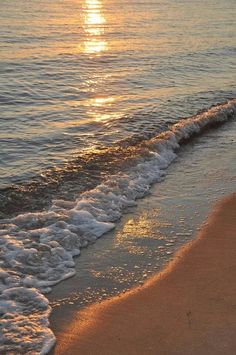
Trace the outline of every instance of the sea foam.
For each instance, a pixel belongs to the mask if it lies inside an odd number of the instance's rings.
[[[74,275],[75,271],[73,257],[79,255],[81,248],[85,247],[115,227],[115,223],[120,219],[125,208],[135,205],[137,199],[146,195],[151,185],[162,180],[166,169],[176,157],[176,152],[182,141],[202,132],[206,128],[236,117],[236,100],[232,100],[225,104],[216,106],[191,118],[182,120],[173,126],[169,131],[165,132],[150,140],[143,142],[143,146],[151,152],[146,160],[142,157],[138,163],[129,171],[111,176],[95,188],[82,194],[74,201],[54,200],[51,206],[48,210],[36,213],[25,213],[10,219],[1,220],[0,227],[0,311],[1,315],[0,336],[0,354],[18,353],[35,354],[45,354],[55,342],[55,338],[49,327],[48,317],[51,311],[47,300],[43,294],[50,292],[52,286],[65,279]]]

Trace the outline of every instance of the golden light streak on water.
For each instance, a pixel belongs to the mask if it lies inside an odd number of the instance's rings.
[[[98,55],[102,52],[106,51],[108,48],[108,43],[104,38],[105,26],[106,20],[103,13],[102,0],[86,0],[84,4],[83,10],[84,14],[84,23],[83,28],[87,36],[86,40],[84,41],[83,52],[87,54],[93,55]]]
[[[151,219],[149,214],[148,216],[145,211],[138,219],[134,218],[127,220],[120,232],[116,236],[113,244],[117,247],[121,247],[129,251],[129,253],[139,255],[144,253],[146,249],[146,246],[143,246],[140,240],[147,238],[151,239],[155,239],[162,240],[163,236],[161,232],[161,228],[168,226],[164,223],[159,221],[156,217],[158,214],[158,210],[153,210],[153,216],[155,216],[155,219]]]
[[[119,115],[118,115],[115,113],[111,114],[113,113],[100,112],[95,110],[90,110],[86,113],[91,117],[91,122],[108,122],[114,120],[119,119]]]
[[[115,104],[119,98],[119,97],[114,98],[116,97],[109,96],[111,97],[96,97],[92,99],[91,99],[84,103],[85,106],[88,106],[87,114],[91,119],[91,121],[100,122],[107,122],[115,120],[120,118],[120,116],[119,112],[110,110],[111,106]]]
[[[93,40],[85,41],[84,44],[84,52],[88,54],[99,54],[101,52],[106,50],[107,48],[107,43],[105,41],[101,41],[97,39],[91,39]]]
[[[109,105],[110,104],[113,102],[114,102],[115,98],[113,97],[107,97],[105,98],[96,98],[92,100],[92,105],[97,106],[103,106],[105,104]]]

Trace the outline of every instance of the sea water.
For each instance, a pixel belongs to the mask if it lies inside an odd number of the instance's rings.
[[[48,326],[49,306],[44,294],[50,291],[53,285],[74,274],[74,256],[79,255],[80,250],[113,228],[125,209],[147,194],[151,185],[164,179],[169,165],[175,160],[179,147],[199,134],[226,121],[235,119],[236,105],[235,21],[234,16],[236,4],[231,0],[185,1],[91,0],[9,1],[3,0],[0,5],[1,46],[0,59],[0,106],[0,165],[1,223],[0,230],[1,256],[0,310],[2,317],[0,339],[0,353],[44,353],[54,343],[54,337]]]

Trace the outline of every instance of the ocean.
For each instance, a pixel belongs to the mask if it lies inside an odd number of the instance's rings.
[[[203,136],[208,132],[221,132],[225,140],[221,146],[233,152],[235,145],[234,125],[221,125],[236,119],[236,64],[235,17],[236,3],[232,0],[181,1],[95,0],[52,0],[48,1],[20,0],[2,0],[0,4],[1,39],[0,44],[0,219],[0,311],[3,320],[0,326],[0,354],[42,354],[47,352],[56,340],[49,326],[50,307],[45,294],[51,291],[52,286],[75,274],[75,263],[80,263],[80,258],[74,259],[83,248],[93,243],[104,234],[114,229],[126,210],[138,204],[139,199],[149,194],[151,185],[164,182],[171,165],[171,175],[175,174],[174,164],[180,151],[193,144],[196,136]],[[211,133],[201,144],[207,153],[213,142],[217,151],[217,141]],[[214,166],[221,165],[216,152]],[[214,153],[206,164],[213,164]],[[178,180],[178,170],[173,181]],[[183,170],[182,179],[188,173]],[[233,165],[233,159],[227,163]]]

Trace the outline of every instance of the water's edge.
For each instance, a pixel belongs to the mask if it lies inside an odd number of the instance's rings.
[[[166,173],[166,169],[176,157],[176,153],[181,144],[185,143],[197,134],[200,134],[210,127],[220,124],[236,117],[236,98],[224,104],[213,107],[207,111],[173,125],[170,131],[164,132],[156,137],[144,141],[134,149],[132,169],[127,169],[123,172],[118,172],[103,182],[94,189],[83,193],[74,202],[61,199],[54,200],[52,205],[47,211],[25,213],[10,219],[3,219],[0,224],[0,240],[2,249],[1,262],[1,289],[0,304],[3,317],[2,327],[3,341],[0,347],[1,353],[13,351],[23,352],[46,353],[56,340],[48,326],[48,317],[50,313],[50,308],[46,299],[42,294],[50,291],[52,286],[74,274],[74,265],[73,257],[79,255],[81,249],[115,227],[115,223],[121,218],[124,209],[135,204],[135,200],[146,195],[151,185],[163,179]],[[21,339],[22,323],[27,324],[29,342],[22,344]]]

